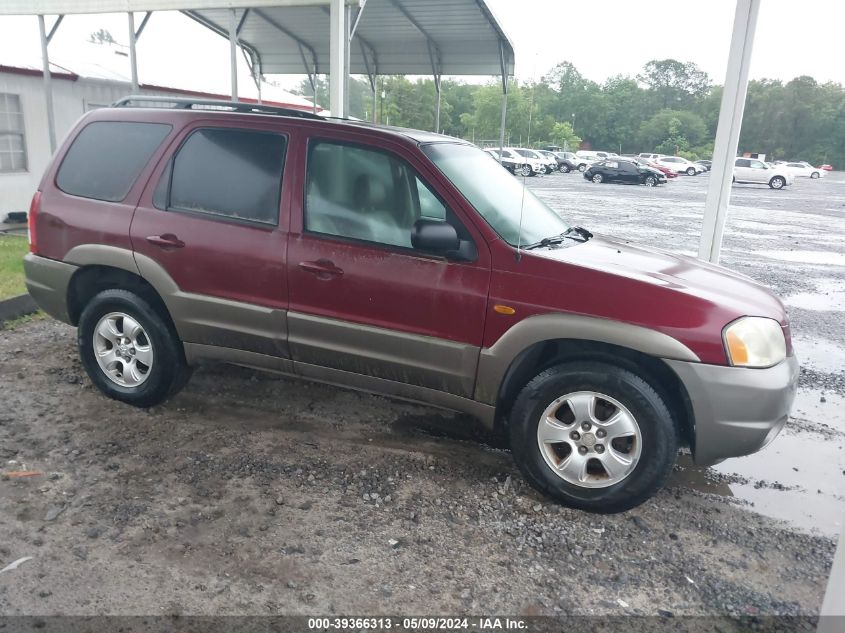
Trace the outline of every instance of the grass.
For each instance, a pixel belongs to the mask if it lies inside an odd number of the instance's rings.
[[[26,293],[23,266],[23,258],[28,249],[28,243],[26,237],[10,235],[0,235],[0,300]]]
[[[10,321],[0,322],[0,332],[3,331],[14,330],[31,322],[46,319],[47,315],[43,311],[39,310],[36,313],[19,317]]]

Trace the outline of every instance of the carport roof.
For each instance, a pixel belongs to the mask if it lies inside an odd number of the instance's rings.
[[[353,24],[357,23],[350,51],[350,74],[455,75],[501,75],[503,61],[506,75],[513,75],[514,57],[513,47],[501,26],[484,0],[367,0],[351,3]],[[329,0],[98,0],[8,0],[0,5],[0,14],[62,14],[121,11],[180,10],[219,33],[227,36],[231,9],[237,12],[239,41],[260,64],[261,72],[268,74],[328,73],[330,47]]]

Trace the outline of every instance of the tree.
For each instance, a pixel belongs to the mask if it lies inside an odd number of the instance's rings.
[[[553,144],[564,148],[568,151],[576,151],[579,147],[582,139],[575,134],[569,122],[559,122],[554,124],[550,135],[550,139]]]
[[[93,43],[102,44],[106,43],[115,45],[116,41],[108,30],[102,28],[92,33],[89,36],[89,42]]]
[[[673,59],[651,60],[645,65],[644,70],[637,78],[641,83],[646,85],[657,98],[659,108],[671,108],[690,104],[694,99],[705,96],[710,87],[710,81],[708,75],[691,62],[683,63]]]

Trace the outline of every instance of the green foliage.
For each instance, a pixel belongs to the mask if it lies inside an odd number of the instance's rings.
[[[26,293],[26,289],[24,281],[23,259],[28,249],[28,243],[25,237],[10,235],[0,235],[0,299],[6,298]]]
[[[696,158],[711,157],[722,97],[722,87],[712,85],[707,75],[694,64],[666,59],[649,61],[637,77],[613,76],[600,85],[583,77],[571,63],[563,61],[537,82],[508,81],[506,144],[540,146],[551,144],[630,153],[652,151]],[[819,84],[812,77],[800,76],[791,81],[763,80],[750,82],[740,142],[740,151],[765,152],[770,158],[845,165],[845,87],[835,83]],[[481,86],[447,79],[442,82],[440,132],[483,144],[499,144],[503,85],[497,78]],[[413,81],[401,76],[378,77],[376,116],[379,123],[433,130],[436,96],[433,80],[420,78]],[[373,93],[367,78],[350,79],[350,116],[373,120]],[[322,76],[317,78],[317,102],[328,108],[328,84]],[[313,91],[306,79],[299,88],[300,94],[311,97]]]

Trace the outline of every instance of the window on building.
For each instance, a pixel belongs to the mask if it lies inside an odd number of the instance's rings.
[[[21,172],[27,171],[27,160],[24,121],[20,97],[13,94],[0,93],[0,173]]]

